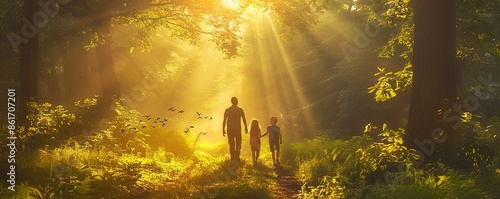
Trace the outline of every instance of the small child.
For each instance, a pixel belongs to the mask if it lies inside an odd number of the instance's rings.
[[[277,118],[275,117],[271,117],[270,122],[271,126],[268,127],[266,133],[261,136],[263,137],[269,134],[269,141],[270,149],[272,153],[273,164],[275,165],[279,165],[280,164],[279,160],[280,144],[282,144],[282,138],[281,134],[280,129],[276,124],[277,122]]]
[[[251,121],[250,130],[250,143],[251,147],[253,164],[255,165],[257,162],[259,156],[260,150],[261,141],[260,140],[261,136],[261,132],[260,127],[258,120],[254,119]]]

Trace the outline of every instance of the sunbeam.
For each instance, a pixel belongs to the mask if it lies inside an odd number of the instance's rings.
[[[297,111],[304,114],[305,124],[308,125],[306,129],[310,129],[312,122],[312,118],[308,108],[309,104],[302,91],[298,81],[289,57],[287,52],[284,47],[283,42],[279,35],[273,22],[269,16],[267,20],[270,27],[272,31],[274,39],[278,46],[281,57],[280,57],[283,61],[286,68],[287,76],[285,77],[290,79],[281,89],[293,93],[286,95],[298,100],[299,104],[299,108],[292,111]],[[291,88],[288,86],[291,85]],[[286,81],[281,81],[284,82]]]

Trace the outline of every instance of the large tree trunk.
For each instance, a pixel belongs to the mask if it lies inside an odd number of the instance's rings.
[[[455,13],[456,9],[454,0],[418,0],[413,1],[414,7],[414,38],[413,61],[413,81],[407,131],[405,142],[408,147],[419,150],[424,161],[418,163],[420,164],[434,160],[434,157],[440,158],[435,151],[442,150],[439,148],[450,149],[453,145],[454,130],[449,123],[440,122],[439,111],[445,111],[451,107],[455,101],[456,103],[458,79],[458,69],[456,63],[456,17]],[[438,136],[439,129],[444,129],[445,137]]]
[[[114,70],[114,66],[111,47],[112,45],[112,39],[110,31],[111,21],[110,17],[109,18],[101,19],[97,22],[97,28],[99,35],[101,43],[97,46],[96,50],[98,63],[99,67],[99,75],[101,84],[102,92],[102,99],[104,103],[106,109],[110,106],[114,98],[118,98],[120,95],[120,85]]]
[[[38,92],[39,56],[39,38],[38,34],[39,28],[34,26],[35,31],[32,36],[30,32],[26,39],[29,42],[20,44],[20,58],[19,62],[20,66],[20,78],[19,101],[19,114],[18,125],[25,125],[26,121],[27,111],[26,103],[29,101],[38,101]],[[24,3],[23,13],[23,17],[27,19],[31,23],[33,19],[34,14],[39,10],[38,1],[29,0],[25,0]],[[22,24],[22,29],[29,25],[27,24]],[[33,24],[28,24],[32,27],[33,27]],[[24,32],[28,32],[25,29]],[[25,36],[28,34],[22,34]],[[23,30],[20,32],[23,33]]]

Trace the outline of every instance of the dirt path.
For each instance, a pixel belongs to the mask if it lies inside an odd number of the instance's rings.
[[[296,198],[297,196],[300,192],[302,184],[294,175],[288,168],[282,166],[278,166],[274,169],[277,175],[276,180],[276,184],[275,184],[271,187],[273,194],[276,198]]]

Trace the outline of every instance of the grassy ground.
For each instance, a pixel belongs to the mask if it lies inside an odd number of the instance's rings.
[[[188,157],[177,157],[161,149],[150,151],[144,154],[119,154],[109,151],[82,146],[75,145],[61,148],[42,150],[34,154],[30,165],[19,169],[29,176],[39,176],[35,179],[29,177],[17,189],[15,198],[154,198],[279,198],[272,190],[277,184],[277,174],[275,169],[270,163],[270,156],[265,152],[256,165],[252,163],[251,156],[242,155],[242,161],[238,163],[229,160],[229,155],[210,155],[213,151],[209,152],[195,151],[193,155]],[[12,194],[5,194],[1,198],[14,198]],[[6,187],[1,187],[2,192],[9,193]]]

